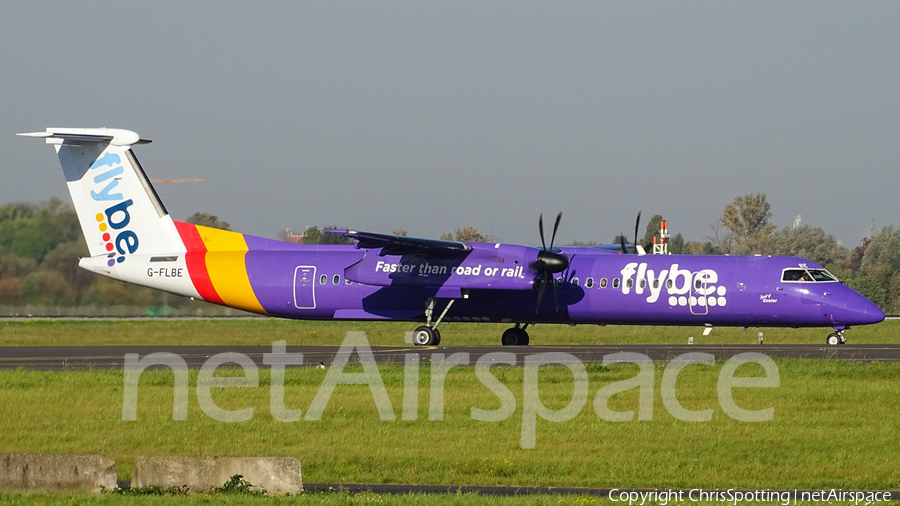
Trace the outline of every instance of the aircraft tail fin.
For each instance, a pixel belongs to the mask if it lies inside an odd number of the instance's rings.
[[[73,203],[92,257],[106,256],[109,268],[123,262],[132,254],[177,253],[185,251],[185,247],[171,218],[131,149],[132,145],[150,143],[139,137],[137,133],[128,130],[100,128],[47,128],[45,132],[18,134],[23,136],[43,138],[56,149]]]

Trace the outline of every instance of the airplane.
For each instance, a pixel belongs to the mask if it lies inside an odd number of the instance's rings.
[[[513,324],[500,336],[503,345],[529,345],[528,326],[538,324],[596,324],[704,326],[767,327],[830,327],[826,342],[831,345],[845,344],[844,331],[852,326],[879,323],[886,315],[873,303],[843,283],[817,263],[798,257],[748,256],[637,255],[587,247],[553,247],[561,215],[556,219],[549,247],[544,241],[542,217],[538,219],[542,247],[433,240],[349,230],[334,230],[356,241],[355,245],[300,245],[173,221],[133,152],[132,146],[149,143],[132,130],[100,128],[48,128],[43,132],[17,134],[44,139],[55,148],[91,255],[78,261],[81,268],[115,279],[267,316],[306,320],[397,320],[421,324],[413,332],[414,345],[440,345],[440,322],[495,322]]]

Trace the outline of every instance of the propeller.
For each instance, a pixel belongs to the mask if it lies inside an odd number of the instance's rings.
[[[640,223],[641,211],[639,211],[637,215],[636,223],[635,228],[634,242],[635,248],[635,253],[637,253],[638,236]],[[620,234],[621,254],[627,254],[626,241],[624,234]]]
[[[536,312],[538,312],[547,286],[550,283],[554,296],[556,311],[559,312],[559,306],[558,295],[555,282],[553,280],[553,274],[564,271],[569,265],[569,260],[565,255],[552,251],[555,238],[561,220],[562,214],[560,211],[555,221],[549,248],[547,247],[544,236],[542,213],[539,218],[539,228],[542,244],[542,248],[535,261],[529,265],[529,268],[536,271],[539,282],[538,291]]]
[[[636,223],[635,228],[635,240],[634,238],[635,251],[637,254],[638,235],[640,223],[641,211],[639,211],[637,215]]]

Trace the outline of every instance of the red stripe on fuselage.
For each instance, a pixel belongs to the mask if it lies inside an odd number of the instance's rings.
[[[196,225],[175,221],[176,228],[187,250],[185,257],[186,264],[192,281],[198,293],[204,300],[223,305],[223,301],[216,291],[211,281],[205,260],[207,249],[197,229]]]

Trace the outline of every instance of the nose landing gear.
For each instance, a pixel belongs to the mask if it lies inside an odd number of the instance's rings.
[[[826,343],[833,346],[837,345],[841,345],[845,344],[847,340],[844,336],[844,330],[835,330],[834,332],[828,335]]]

